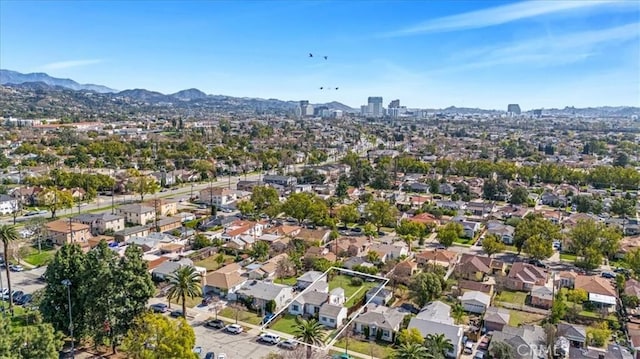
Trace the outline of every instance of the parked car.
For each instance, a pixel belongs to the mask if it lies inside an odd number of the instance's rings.
[[[151,310],[156,313],[163,313],[167,312],[168,308],[168,305],[163,303],[155,303],[157,304],[152,304],[150,307]]]
[[[464,348],[463,352],[466,354],[472,354],[473,352],[474,346],[474,342],[470,341],[468,341],[464,344]]]
[[[215,357],[215,353],[213,352],[207,352],[205,355],[204,359],[216,359]]]
[[[270,313],[266,315],[265,316],[263,319],[261,324],[265,324],[267,323],[275,317],[275,315]]]
[[[216,329],[220,329],[225,328],[225,324],[222,320],[216,319],[218,320],[211,320],[206,322],[205,325],[207,327]]]
[[[526,262],[529,264],[535,265],[537,267],[544,268],[548,268],[546,267],[548,266],[539,260],[531,259]]]
[[[12,295],[12,298],[14,303],[18,301],[25,293],[22,291],[14,291]]]
[[[12,271],[16,272],[20,272],[24,271],[24,268],[20,265],[10,265],[9,268]]]
[[[297,348],[298,344],[299,343],[295,341],[290,339],[286,339],[288,340],[281,341],[278,346],[284,349],[293,350]]]
[[[197,346],[193,348],[193,353],[197,354],[199,358],[201,356],[202,352],[202,347],[198,346]]]
[[[616,277],[617,276],[613,273],[609,272],[602,272],[601,275],[604,278],[611,279],[615,279]]]
[[[24,305],[29,304],[32,300],[32,294],[26,294],[22,296],[15,302],[18,305]]]
[[[183,316],[183,314],[182,310],[178,309],[179,310],[175,310],[170,313],[170,316],[176,318]]]
[[[213,296],[208,295],[204,297],[203,296],[202,302],[202,306],[206,306],[210,305],[213,301]]]
[[[263,333],[259,335],[258,341],[269,344],[276,345],[280,342],[280,338],[278,335],[270,333]]]
[[[227,357],[225,353],[221,353],[218,355],[218,359],[227,359]]]
[[[474,359],[484,359],[485,355],[485,353],[481,351],[477,351],[473,358]]]
[[[232,334],[239,334],[243,332],[243,327],[237,324],[229,324],[231,325],[227,325],[224,330]]]

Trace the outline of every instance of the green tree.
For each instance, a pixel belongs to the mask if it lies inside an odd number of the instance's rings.
[[[7,286],[9,293],[12,293],[12,289],[11,285],[9,265],[9,260],[8,256],[9,250],[9,244],[12,242],[17,241],[18,237],[18,234],[15,226],[9,225],[0,225],[0,240],[2,241],[3,247],[4,259],[6,276],[7,282]],[[9,310],[12,311],[13,309],[13,299],[11,295],[9,295]]]
[[[560,239],[560,227],[547,220],[540,214],[529,214],[517,224],[514,234],[514,245],[518,248],[518,252],[522,251],[524,245],[527,240],[535,235],[538,235],[544,239],[544,242],[548,242],[551,247],[553,242],[553,241]]]
[[[451,316],[454,320],[456,324],[461,324],[463,323],[466,316],[466,314],[463,307],[458,301],[451,309]]]
[[[394,359],[429,359],[430,357],[428,350],[420,344],[402,344],[396,350],[393,356]]]
[[[369,262],[372,263],[376,264],[377,263],[380,261],[380,256],[378,252],[374,251],[369,251],[366,257]]]
[[[297,319],[297,323],[294,328],[294,337],[307,345],[306,359],[310,359],[312,355],[312,349],[311,345],[321,345],[324,341],[324,337],[323,326],[319,322],[312,318],[308,320],[304,319]]]
[[[488,353],[490,359],[515,359],[516,357],[514,349],[507,343],[503,341],[497,341],[491,344],[491,348]]]
[[[448,222],[445,226],[441,227],[437,230],[437,238],[440,244],[446,247],[448,247],[452,245],[456,239],[460,238],[463,234],[463,228],[461,224],[457,222]]]
[[[58,210],[63,209],[72,208],[74,201],[73,197],[69,191],[63,191],[57,188],[53,187],[49,187],[42,191],[39,195],[38,200],[42,205],[47,206],[51,213],[51,218],[56,218],[56,214]]]
[[[411,280],[409,286],[410,294],[413,300],[419,307],[423,307],[428,303],[439,297],[441,295],[443,288],[443,279],[436,274],[431,272],[423,272],[414,276]]]
[[[280,205],[279,194],[275,188],[266,186],[257,186],[253,188],[251,198],[251,202],[255,203],[256,210],[260,213],[265,213],[271,217],[275,217],[278,213],[280,209]]]
[[[636,212],[636,201],[630,197],[629,199],[620,197],[615,197],[611,205],[610,211],[615,214],[621,217],[626,216],[631,217],[635,216]]]
[[[352,223],[356,223],[360,217],[360,214],[357,209],[355,205],[345,205],[338,208],[337,212],[337,216],[342,223],[347,226]]]
[[[608,343],[609,339],[612,334],[612,332],[608,325],[606,321],[601,321],[603,322],[596,323],[591,326],[587,328],[587,337],[590,344],[591,345],[599,347],[604,347],[606,343]]]
[[[528,196],[529,194],[526,188],[521,186],[519,186],[514,188],[511,192],[511,196],[509,201],[511,204],[518,205],[525,203],[527,203]]]
[[[237,203],[237,207],[240,212],[242,215],[250,218],[254,218],[256,215],[256,207],[254,203],[250,200],[242,200]]]
[[[528,239],[525,243],[522,249],[527,254],[534,259],[540,260],[548,258],[553,254],[553,243],[538,234],[537,234]]]
[[[252,256],[258,260],[263,260],[267,258],[269,253],[269,244],[264,241],[259,241],[254,244],[254,245],[252,249]]]
[[[435,358],[439,358],[443,359],[448,356],[448,353],[453,351],[454,347],[450,340],[443,335],[445,334],[428,334],[424,342],[424,345],[433,356]]]
[[[188,324],[184,318],[173,320],[160,314],[146,313],[137,318],[132,328],[128,332],[123,341],[123,347],[130,357],[134,359],[155,359],[174,358],[197,359],[197,355],[192,351],[195,344],[195,334],[192,327]]]
[[[568,307],[565,300],[565,295],[562,293],[558,293],[553,303],[551,310],[551,315],[550,320],[553,324],[557,323],[566,316]]]
[[[398,344],[403,345],[410,344],[408,345],[415,344],[421,344],[425,341],[420,331],[416,328],[410,328],[408,329],[401,329],[398,333],[396,339]]]
[[[601,223],[597,223],[593,220],[588,220],[579,220],[576,225],[569,234],[571,241],[570,249],[580,257],[577,265],[589,270],[599,267],[602,262],[603,257],[615,255],[619,247],[619,242],[622,237],[622,233],[615,228],[610,228]]]
[[[328,210],[326,204],[314,194],[303,192],[291,194],[281,208],[287,215],[296,219],[301,225],[306,219],[311,219],[318,222],[327,216]]]
[[[379,231],[382,226],[390,224],[395,222],[398,212],[397,208],[390,203],[386,201],[382,200],[378,200],[367,204],[366,209],[367,217],[370,222],[376,226],[376,230]]]
[[[194,250],[198,250],[204,248],[209,247],[212,245],[212,241],[206,236],[202,234],[198,234],[194,237],[193,244],[193,248]]]
[[[506,245],[503,242],[497,235],[493,234],[487,234],[482,243],[482,247],[484,252],[490,257],[494,254],[502,252],[506,249]]]
[[[42,323],[40,318],[36,315],[36,322],[30,325],[11,328],[7,317],[3,316],[0,319],[0,358],[32,359],[30,358],[57,359],[59,356],[59,352],[63,344],[60,334],[56,332],[49,323]]]
[[[143,201],[145,195],[149,194],[151,195],[157,192],[161,188],[156,180],[156,179],[150,176],[146,176],[142,174],[136,170],[130,170],[128,174],[130,175],[129,181],[127,186],[129,190],[134,192],[140,195],[140,200]]]
[[[335,195],[339,198],[343,198],[347,196],[348,192],[348,186],[349,186],[347,177],[343,175],[344,176],[340,176],[336,189]]]
[[[193,266],[182,266],[170,275],[168,277],[168,281],[171,286],[167,294],[168,299],[170,302],[174,298],[182,302],[182,314],[183,318],[186,318],[186,297],[193,298],[202,295],[201,279],[201,275]]]

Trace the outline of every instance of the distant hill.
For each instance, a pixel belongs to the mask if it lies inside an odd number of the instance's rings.
[[[188,89],[180,91],[169,96],[185,101],[187,101],[203,99],[207,98],[207,94],[197,89],[193,88],[189,89]]]
[[[117,91],[101,85],[87,84],[80,84],[70,79],[63,79],[52,77],[44,73],[34,73],[24,74],[14,71],[0,69],[0,84],[18,84],[39,82],[51,86],[58,86],[69,89],[78,91],[81,90],[86,90],[101,93],[108,93],[115,92]]]
[[[622,106],[607,106],[599,107],[577,108],[568,106],[562,109],[541,109],[542,115],[563,116],[580,116],[591,117],[595,116],[628,117],[634,115],[640,116],[640,107]],[[533,111],[527,111],[528,114],[533,114]]]

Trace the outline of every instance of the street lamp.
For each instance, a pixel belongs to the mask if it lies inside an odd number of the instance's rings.
[[[71,353],[73,359],[75,357],[74,342],[73,325],[72,316],[72,312],[70,292],[71,281],[69,279],[65,279],[60,283],[63,285],[67,288],[68,299],[69,317],[69,323],[70,321],[69,327],[71,339]]]

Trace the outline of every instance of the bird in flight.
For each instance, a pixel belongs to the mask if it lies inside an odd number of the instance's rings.
[[[337,90],[340,88],[338,87],[334,87],[336,88],[321,86],[323,87],[318,88],[321,90]]]
[[[314,57],[313,53],[309,53],[308,55],[309,55],[308,57],[312,58]],[[328,60],[328,56],[321,56],[325,59],[323,60]]]

